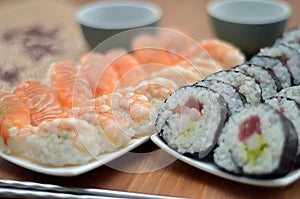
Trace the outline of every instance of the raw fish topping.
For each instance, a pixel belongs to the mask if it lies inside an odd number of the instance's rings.
[[[253,116],[243,121],[243,122],[240,127],[239,135],[239,139],[242,141],[244,141],[250,137],[251,135],[256,134],[260,135],[261,133],[260,120],[258,116]]]

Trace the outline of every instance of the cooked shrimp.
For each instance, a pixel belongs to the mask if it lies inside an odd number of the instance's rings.
[[[134,136],[139,136],[148,134],[148,135],[153,133],[154,131],[155,109],[152,105],[147,97],[143,95],[134,93],[128,93],[125,97],[122,105],[121,108],[123,108],[128,115],[130,119],[130,126],[134,131]]]
[[[93,98],[92,92],[88,83],[87,79],[78,73],[76,66],[72,63],[68,61],[63,61],[55,64],[52,68],[50,75],[52,85],[56,93],[61,104],[65,107],[69,108],[77,105],[85,101]]]
[[[56,119],[50,122],[43,123],[37,127],[37,132],[26,140],[31,147],[27,153],[28,157],[41,163],[56,166],[72,165],[83,164],[95,159],[97,155],[106,152],[116,150],[116,147],[106,137],[101,130],[83,120],[72,118],[59,118],[61,119]]]
[[[179,65],[175,65],[177,66],[170,67],[166,67],[156,72],[151,73],[150,76],[151,79],[147,81],[141,82],[140,83],[137,87],[139,87],[143,88],[143,84],[147,85],[149,81],[155,81],[152,79],[161,80],[163,81],[158,81],[157,83],[153,82],[151,83],[154,84],[159,85],[164,88],[165,91],[166,87],[169,91],[165,93],[164,98],[170,94],[170,91],[172,91],[177,88],[185,85],[192,84],[197,81],[199,81],[202,77],[201,73],[198,71],[193,67],[186,67]],[[136,88],[140,91],[136,91],[139,93],[141,92],[140,89]],[[156,88],[159,89],[161,88]],[[143,94],[145,93],[140,93]]]
[[[178,88],[178,85],[171,79],[163,77],[163,71],[161,73],[157,72],[161,75],[151,74],[155,77],[153,79],[141,81],[135,88],[134,92],[138,94],[144,95],[150,99],[160,99],[161,102],[167,98],[171,92],[177,88]],[[167,70],[172,70],[173,68],[174,67],[166,69]],[[140,95],[135,97],[140,98]],[[176,79],[179,80],[179,79],[180,78]]]
[[[30,112],[31,120],[33,125],[37,125],[45,121],[48,122],[52,120],[60,117],[64,117],[62,108],[57,98],[52,90],[45,84],[40,81],[34,80],[29,80],[20,84],[15,88],[14,93],[28,108]]]
[[[124,96],[119,92],[113,92],[115,93],[105,94],[103,95],[94,99],[93,102],[95,107],[102,105],[107,105],[112,107],[113,108],[119,108],[122,100]]]
[[[225,69],[228,69],[233,67],[244,62],[245,61],[245,57],[244,56],[240,51],[240,50],[231,44],[224,41],[221,41],[216,39],[212,39],[210,40],[204,40],[199,43],[209,55],[212,58],[222,64]]]
[[[9,138],[8,130],[13,127],[22,128],[30,124],[31,122],[30,116],[30,112],[28,108],[26,106],[18,97],[11,93],[7,92],[1,92],[0,95],[0,130],[1,130],[0,134],[5,143],[7,143],[7,139]]]
[[[98,114],[97,111],[97,107],[99,107],[103,105],[107,105],[111,107],[115,107],[117,109],[119,108],[123,97],[123,95],[117,92],[109,94],[105,94],[101,96],[81,104],[81,106],[75,107],[73,107],[68,114],[76,118],[83,119],[94,125],[98,125],[98,121],[97,118]]]
[[[220,70],[224,69],[222,64],[220,63],[216,60],[205,57],[199,57],[195,56],[187,60],[184,60],[178,64],[178,65],[186,67],[205,68],[217,71]]]
[[[245,57],[238,48],[237,48],[233,45],[227,42],[216,39],[211,39],[207,40],[202,40],[198,42],[198,45],[195,45],[191,46],[185,50],[182,54],[185,60],[182,62],[187,62],[187,61],[195,65],[202,65],[210,67],[219,68],[221,65],[221,69],[228,69],[233,67],[244,62],[245,61]],[[208,60],[208,62],[204,63],[203,64],[203,59],[204,61]]]
[[[149,119],[149,113],[152,106],[150,102],[146,96],[140,94],[132,93],[128,93],[125,97],[124,101],[123,106],[126,107],[129,113],[130,117],[134,120],[138,120]]]
[[[117,147],[121,147],[127,145],[129,140],[132,136],[129,130],[129,122],[127,118],[118,111],[116,110],[113,111],[111,107],[107,105],[99,105],[101,106],[96,106],[96,111],[98,115],[97,119],[105,134],[111,142],[113,142]]]
[[[70,110],[69,111],[69,115],[70,115],[75,118],[84,120],[93,125],[99,125],[96,123],[98,123],[97,119],[97,115],[95,111],[95,107],[92,105],[84,105],[82,106],[74,107]]]
[[[188,83],[188,84],[192,84],[203,79],[207,76],[211,74],[224,69],[224,67],[219,63],[215,60],[210,59],[201,57],[194,57],[188,61],[184,60],[177,66],[170,68],[183,76],[181,77],[185,77],[185,78]]]
[[[81,63],[80,74],[84,76],[88,81],[92,90],[95,98],[104,94],[112,93],[118,85],[119,81],[119,76],[115,69],[109,65],[109,63],[107,59],[101,54],[91,53],[81,58]]]

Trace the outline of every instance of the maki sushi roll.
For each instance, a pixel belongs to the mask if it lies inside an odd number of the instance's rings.
[[[283,33],[282,37],[281,37],[276,40],[276,43],[282,43],[291,47],[298,51],[300,54],[300,27],[298,27],[289,30]]]
[[[275,77],[272,76],[268,71],[261,67],[251,64],[244,63],[233,68],[233,70],[240,71],[244,73],[249,76],[253,77],[258,84],[260,84],[260,86],[262,90],[262,98],[265,99],[274,96],[279,90],[281,86],[279,86],[279,80]]]
[[[291,29],[290,29],[284,32],[282,36],[283,37],[281,37],[277,40],[286,39],[290,41],[294,41],[300,43],[300,27],[296,27]]]
[[[286,65],[285,65],[279,60],[275,58],[268,56],[263,56],[255,55],[257,56],[253,56],[247,63],[257,65],[269,71],[270,73],[275,75],[280,82],[282,88],[290,87],[292,85],[293,79],[292,81],[292,76],[289,70]]]
[[[280,96],[289,98],[293,99],[298,103],[300,104],[300,85],[296,86],[293,86],[282,89],[281,91],[276,94],[276,96]]]
[[[269,105],[260,103],[261,104],[249,105],[244,106],[242,110],[234,114],[230,117],[223,129],[220,137],[218,141],[218,147],[215,149],[213,158],[216,165],[229,172],[246,175],[250,177],[277,177],[285,175],[293,168],[295,161],[298,143],[297,135],[294,127],[290,121],[279,112],[270,106]]]
[[[240,93],[231,85],[218,80],[205,80],[195,83],[195,85],[200,86],[204,86],[213,90],[219,93],[224,99],[227,102],[230,112],[233,113],[237,111],[247,102],[245,96],[244,96]]]
[[[280,97],[278,96],[276,97],[272,97],[264,102],[270,105],[274,108],[279,111],[290,120],[293,124],[295,128],[298,138],[298,143],[297,154],[296,165],[299,166],[300,166],[300,122],[299,124],[300,118],[300,106],[295,100],[284,97]]]
[[[260,85],[256,83],[255,79],[239,71],[229,70],[224,70],[226,71],[222,71],[214,73],[206,77],[206,80],[210,80],[214,79],[217,80],[222,81],[231,85],[235,88],[242,94],[245,96],[248,103],[257,103],[262,101],[262,91]]]
[[[260,51],[258,55],[264,55],[273,57],[279,60],[288,67],[293,77],[294,84],[297,85],[300,83],[300,54],[294,49],[289,46],[288,46],[284,44],[280,43],[269,47],[267,47],[260,49]]]
[[[214,147],[217,141],[220,132],[228,116],[229,112],[226,103],[219,93],[205,87],[192,85],[194,86],[186,86],[176,89],[165,101],[160,107],[155,125],[156,132],[169,147],[182,154],[196,155],[200,158],[206,157]]]

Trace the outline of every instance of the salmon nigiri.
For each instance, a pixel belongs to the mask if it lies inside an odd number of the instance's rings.
[[[1,130],[0,134],[2,138],[3,138],[5,142],[9,137],[8,131],[11,127],[15,127],[22,128],[30,124],[31,122],[30,116],[30,112],[28,108],[26,106],[18,97],[11,93],[2,91],[0,94],[0,130]]]
[[[157,63],[159,64],[166,65],[170,65],[172,64],[172,60],[169,53],[167,49],[164,48],[158,39],[153,36],[149,35],[139,35],[133,39],[132,43],[132,47],[134,51],[134,55],[141,64]]]
[[[20,84],[15,88],[14,93],[29,109],[32,122],[33,125],[37,125],[45,121],[51,121],[57,118],[62,117],[63,111],[59,102],[56,96],[52,90],[45,84],[40,81],[36,80],[29,80]]]
[[[115,48],[106,52],[105,55],[111,66],[115,69],[119,76],[120,80],[120,84],[123,86],[130,86],[135,84],[145,78],[148,74],[144,69],[144,66],[139,63],[135,56],[131,54],[126,50],[122,48]]]
[[[55,64],[52,68],[50,75],[52,85],[56,93],[61,104],[65,107],[70,108],[93,98],[91,89],[89,83],[86,78],[79,74],[77,69],[75,65],[71,62],[67,61],[62,61]]]
[[[85,55],[80,59],[81,65],[80,74],[81,74],[87,79],[94,94],[94,97],[97,97],[106,94],[112,93],[116,87],[119,81],[119,76],[115,69],[109,65],[107,58],[103,55],[99,53],[90,53]]]

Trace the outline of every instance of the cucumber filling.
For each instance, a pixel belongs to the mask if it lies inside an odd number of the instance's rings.
[[[267,143],[261,135],[257,134],[254,134],[248,138],[244,143],[244,147],[245,160],[251,165],[249,166],[254,166],[258,157],[262,154],[265,148],[269,146],[268,145]]]

